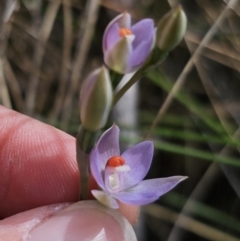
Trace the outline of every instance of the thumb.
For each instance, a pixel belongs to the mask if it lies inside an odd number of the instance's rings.
[[[61,204],[42,207],[21,213],[0,221],[0,240],[8,241],[17,240],[40,241],[44,240],[46,241],[65,240],[72,241],[76,240],[87,241],[112,241],[110,240],[119,241],[136,241],[136,236],[130,223],[116,210],[106,208],[97,202],[95,201],[82,201],[71,205],[67,204]]]

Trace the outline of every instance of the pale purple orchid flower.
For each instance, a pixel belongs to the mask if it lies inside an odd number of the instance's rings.
[[[141,181],[146,175],[150,167],[152,160],[154,148],[152,141],[144,141],[130,148],[120,155],[119,144],[119,128],[114,124],[111,128],[104,132],[90,154],[90,166],[92,174],[101,190],[93,190],[91,191],[94,197],[103,204],[107,206],[115,209],[119,208],[117,200],[123,203],[134,205],[144,205],[156,201],[161,196],[173,188],[180,182],[187,178],[183,176],[175,176],[164,178],[159,178]]]
[[[144,19],[131,26],[131,17],[128,13],[124,12],[112,20],[108,25],[104,33],[103,40],[103,45],[104,61],[107,66],[111,69],[117,72],[124,74],[136,71],[139,68],[143,65],[154,45],[155,39],[155,32],[154,23],[152,19]]]

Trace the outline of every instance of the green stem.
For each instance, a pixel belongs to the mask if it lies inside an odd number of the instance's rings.
[[[113,101],[112,107],[114,107],[120,99],[134,83],[135,83],[144,75],[145,69],[146,68],[142,68],[140,69],[139,69],[125,85],[115,94]]]
[[[92,132],[87,130],[83,127],[81,126],[77,135],[76,140],[76,145],[77,161],[80,173],[80,186],[79,199],[82,200],[88,200],[89,188],[90,169],[89,162],[89,155],[88,155],[92,147],[97,134],[97,132]]]
[[[110,75],[113,89],[115,89],[123,77],[125,75],[116,72],[112,70],[110,70]]]
[[[160,50],[161,49],[155,48],[152,52],[148,59],[147,59],[145,63],[132,77],[115,95],[113,101],[112,107],[114,107],[116,104],[127,91],[128,89],[140,79],[151,69],[158,66],[159,65],[165,60],[168,55],[168,52]]]

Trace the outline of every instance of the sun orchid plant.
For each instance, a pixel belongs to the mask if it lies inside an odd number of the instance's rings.
[[[133,205],[144,205],[153,202],[170,190],[187,177],[181,176],[176,176],[146,180],[144,179],[151,165],[154,147],[152,141],[144,141],[132,147],[121,154],[119,148],[119,129],[115,124],[102,135],[96,143],[98,131],[106,125],[109,115],[111,109],[114,105],[134,83],[140,79],[145,73],[161,63],[167,55],[182,39],[186,29],[186,18],[185,14],[179,5],[162,18],[155,29],[153,19],[145,19],[141,20],[135,24],[131,25],[131,16],[126,12],[119,15],[110,22],[106,28],[103,37],[103,53],[105,66],[98,68],[89,75],[84,82],[80,96],[80,118],[82,123],[77,136],[77,159],[80,172],[80,200],[88,199],[90,170],[99,187],[99,190],[92,190],[93,196],[104,205],[115,209],[119,207],[118,201]],[[130,72],[135,72],[126,84],[117,93],[114,89],[116,80],[114,74],[121,77]]]

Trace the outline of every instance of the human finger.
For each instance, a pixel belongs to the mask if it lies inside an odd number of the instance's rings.
[[[136,237],[130,224],[118,211],[106,208],[96,201],[82,201],[72,205],[66,204],[60,204],[42,207],[21,213],[8,218],[0,222],[0,240],[9,241],[15,240],[16,241],[20,240],[37,241],[43,240],[48,241],[59,240],[57,241],[66,240],[79,240],[83,241],[88,240],[88,241],[92,240],[104,241],[108,240],[121,241],[135,241]]]

